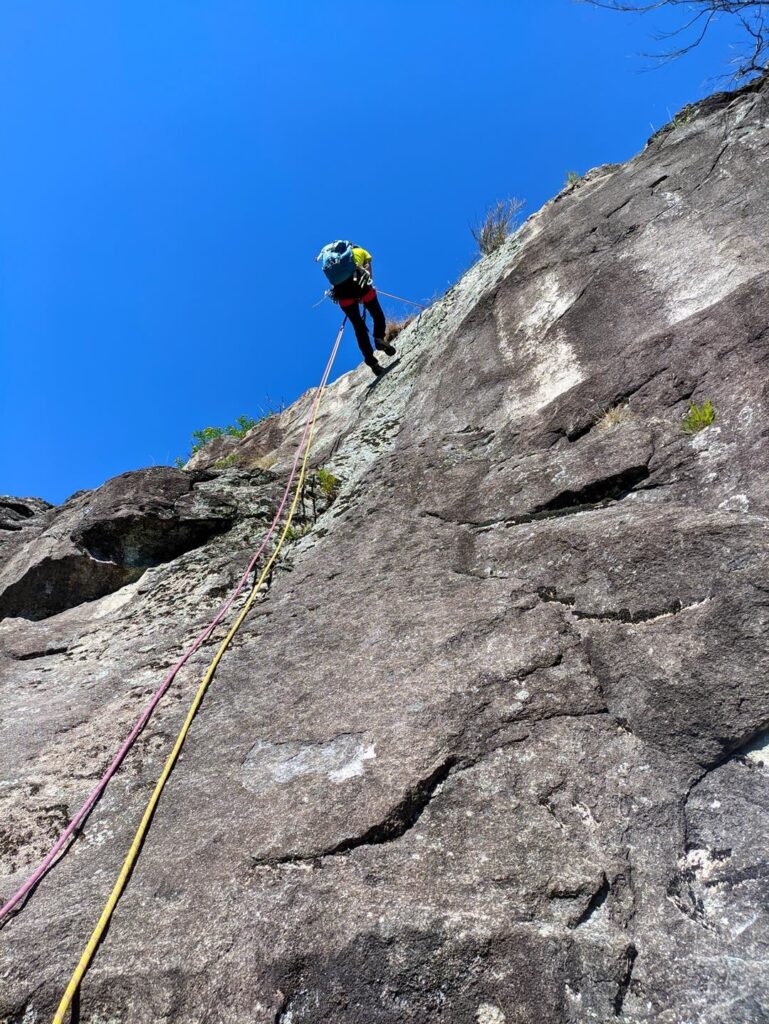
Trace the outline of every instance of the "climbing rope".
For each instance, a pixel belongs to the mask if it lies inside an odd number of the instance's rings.
[[[284,544],[297,508],[305,478],[321,398],[327,383],[341,340],[346,318],[338,333],[307,422],[306,443],[294,495],[286,520],[275,547],[254,585],[246,602],[216,652],[198,687],[183,724],[156,784],[112,890],[63,995],[53,1019],[53,1024],[63,1024],[66,1013],[92,960],[136,862],[161,795],[174,767],[187,735],[221,659],[252,607]],[[303,437],[298,452],[304,443]]]
[[[377,294],[420,308],[421,310],[425,310],[429,307],[419,303],[381,290],[381,289],[376,288]]]
[[[175,679],[182,667],[210,636],[225,616],[245,586],[259,559],[266,549],[275,531],[288,499],[301,456],[321,394],[327,382],[346,322],[346,317],[340,329],[333,351],[325,370],[315,402],[306,421],[282,498],[272,522],[259,548],[253,556],[235,588],[210,622],[196,638],[179,660],[173,665],[152,697],[110,764],[81,807],[43,860],[0,909],[0,926],[7,917],[31,892],[50,869],[75,832],[80,828],[144,728],[156,707]]]

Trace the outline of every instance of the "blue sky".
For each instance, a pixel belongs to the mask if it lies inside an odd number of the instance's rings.
[[[4,0],[0,8],[0,407],[4,429],[0,457],[0,493],[41,496],[55,502],[128,469],[171,461],[188,450],[190,431],[291,401],[319,379],[340,315],[330,302],[313,309],[326,285],[313,257],[327,240],[350,237],[373,251],[378,286],[420,301],[444,290],[475,258],[470,228],[496,199],[517,195],[531,213],[561,188],[566,172],[628,158],[682,106],[720,87],[738,30],[726,21],[688,58],[652,71],[641,53],[652,46],[651,31],[672,27],[663,13],[643,19],[605,12],[567,0],[375,0],[356,4],[296,0],[289,4],[231,0]],[[336,373],[350,369],[361,357],[349,330]]]

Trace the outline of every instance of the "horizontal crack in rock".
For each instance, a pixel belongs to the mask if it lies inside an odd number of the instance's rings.
[[[559,595],[554,588],[546,587],[540,587],[537,592],[541,600],[550,603],[556,603],[568,608],[573,616],[578,619],[605,621],[616,621],[628,624],[646,623],[673,616],[701,607],[708,603],[712,598],[706,597],[685,605],[680,599],[676,599],[658,609],[640,609],[632,612],[629,608],[609,609],[598,612],[590,612],[575,608],[575,598],[567,595]]]
[[[636,487],[651,476],[647,463],[626,470],[594,482],[576,491],[566,490],[527,513],[483,522],[465,522],[461,523],[479,532],[487,531],[497,526],[512,527],[538,521],[598,510],[616,504],[635,491]]]
[[[11,654],[12,658],[17,661],[25,661],[30,660],[68,653],[69,648],[66,646],[54,646],[37,651],[15,655]]]
[[[621,500],[629,494],[635,486],[649,476],[648,464],[644,463],[595,481],[576,491],[565,490],[552,499],[534,509],[532,515],[536,516],[545,513],[555,513],[573,510],[588,506],[594,506],[602,503]]]

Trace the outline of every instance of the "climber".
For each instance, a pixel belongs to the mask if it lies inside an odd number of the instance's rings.
[[[375,357],[365,319],[365,310],[371,314],[374,332],[374,347],[390,356],[397,354],[395,346],[386,340],[386,322],[373,283],[371,272],[372,256],[368,251],[348,241],[336,241],[324,246],[317,258],[331,286],[328,294],[345,312],[354,329],[357,341],[366,363],[378,378],[387,371]],[[364,314],[360,312],[359,304],[363,304]]]

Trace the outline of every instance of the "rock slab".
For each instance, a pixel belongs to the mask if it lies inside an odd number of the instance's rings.
[[[739,92],[711,97],[626,165],[598,169],[550,203],[402,333],[399,366],[371,388],[365,368],[336,381],[324,402],[315,457],[343,481],[333,504],[317,506],[218,671],[160,807],[136,870],[80,995],[81,1022],[139,1022],[584,1024],[618,1019],[633,1024],[758,1024],[769,1021],[769,644],[769,394],[769,84],[761,80]],[[232,586],[272,512],[312,394],[228,448],[235,468],[218,472],[205,449],[185,474],[159,468],[117,479],[56,509],[4,498],[0,621],[0,892],[7,895],[34,865],[97,778],[162,674]],[[207,647],[181,676],[69,852],[0,934],[0,1022],[26,1023],[49,1018],[101,908],[211,648]],[[689,403],[708,399],[716,422],[695,435],[681,427]]]

